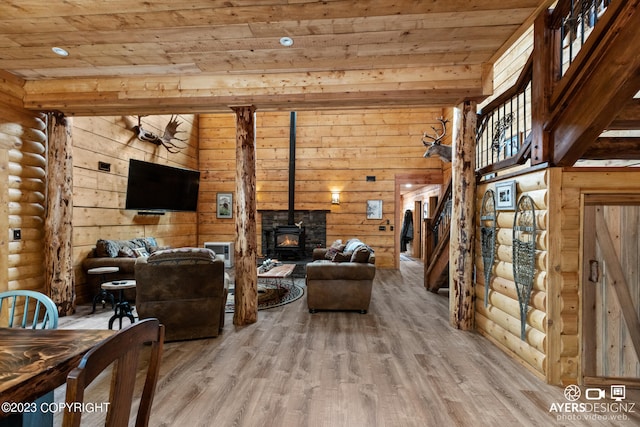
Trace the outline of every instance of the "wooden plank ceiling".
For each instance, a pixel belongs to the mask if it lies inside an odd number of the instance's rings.
[[[26,108],[61,111],[76,115],[177,113],[229,111],[229,106],[254,104],[260,110],[272,110],[425,106],[452,106],[466,99],[482,100],[492,92],[492,63],[532,21],[535,16],[553,0],[435,0],[360,1],[344,0],[194,0],[186,2],[173,0],[3,0],[0,6],[0,69],[18,78],[24,89],[23,100]],[[55,56],[51,47],[62,47],[70,53],[67,57]],[[284,35],[294,40],[291,47],[282,46],[279,41]],[[0,84],[11,76],[0,75]]]

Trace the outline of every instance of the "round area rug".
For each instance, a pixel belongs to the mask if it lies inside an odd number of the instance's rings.
[[[279,288],[276,284],[268,283],[258,283],[258,310],[262,310],[276,307],[284,305],[300,299],[304,294],[304,289],[301,285],[293,284],[289,283],[282,283]],[[228,314],[234,312],[234,285],[231,285],[229,289],[225,310]]]

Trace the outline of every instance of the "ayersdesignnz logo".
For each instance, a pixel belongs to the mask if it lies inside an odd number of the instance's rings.
[[[564,396],[567,402],[552,403],[549,410],[550,413],[556,414],[557,421],[583,421],[588,420],[611,421],[624,421],[629,420],[629,414],[635,412],[635,403],[626,401],[626,389],[625,385],[611,385],[610,388],[586,388],[583,396],[582,389],[576,385],[568,385],[564,391]],[[587,402],[579,401],[582,396]]]

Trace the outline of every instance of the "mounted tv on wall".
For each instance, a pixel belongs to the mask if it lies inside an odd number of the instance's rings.
[[[144,211],[196,211],[197,207],[200,172],[195,170],[172,167],[138,160],[130,159],[127,185],[125,209]]]

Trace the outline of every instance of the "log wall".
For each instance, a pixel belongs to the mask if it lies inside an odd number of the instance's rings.
[[[129,159],[137,159],[171,166],[198,169],[198,116],[182,115],[177,119],[182,122],[177,136],[186,140],[187,148],[176,154],[171,154],[163,147],[138,140],[130,130],[133,125],[137,125],[137,116],[85,117],[74,117],[73,140],[73,155],[74,203],[73,218],[74,266],[77,302],[91,301],[93,291],[85,286],[86,279],[81,264],[93,248],[98,239],[129,239],[139,237],[156,237],[160,245],[175,246],[193,246],[197,244],[198,225],[196,212],[168,212],[164,215],[144,216],[137,215],[137,211],[124,210]],[[147,116],[142,118],[143,128],[161,134],[171,116]],[[108,173],[98,170],[98,161],[111,164],[111,169]]]
[[[44,254],[42,247],[44,215],[45,171],[46,116],[21,109],[19,97],[21,92],[20,82],[10,76],[0,75],[0,179],[4,184],[0,190],[0,265],[0,291],[16,289],[28,289],[45,292],[44,271]],[[21,229],[21,240],[14,240],[9,232],[13,229]]]
[[[497,249],[490,286],[488,307],[484,308],[484,275],[479,234],[476,240],[476,327],[478,331],[549,383],[560,385],[582,383],[581,343],[582,293],[582,263],[583,203],[585,194],[640,194],[640,171],[634,168],[553,168],[515,176],[518,197],[527,194],[535,201],[538,232],[536,243],[536,274],[528,312],[526,340],[521,342],[519,334],[520,317],[512,269],[512,232],[514,211],[498,211]],[[494,182],[479,185],[477,204],[479,212],[482,197],[487,189],[496,187]]]
[[[549,237],[548,228],[549,192],[548,188],[550,172],[546,171],[539,171],[515,177],[518,198],[526,194],[534,199],[537,221],[536,256],[536,271],[527,320],[526,340],[520,340],[520,320],[519,307],[513,273],[512,251],[514,211],[497,211],[496,254],[491,278],[488,305],[484,307],[484,271],[480,241],[480,219],[475,220],[477,225],[475,263],[476,268],[475,301],[476,330],[509,353],[542,378],[546,377],[548,348],[547,343],[547,303],[548,285],[547,281]],[[476,211],[480,212],[482,198],[488,189],[495,190],[495,183],[478,185]]]
[[[417,109],[313,112],[302,111],[297,113],[295,210],[327,210],[327,242],[358,236],[376,250],[376,264],[382,268],[394,268],[396,255],[395,241],[399,235],[402,218],[397,218],[396,211],[402,215],[401,206],[396,210],[396,176],[402,174],[433,175],[434,183],[442,183],[441,160],[422,158],[425,149],[421,142],[422,132],[438,124],[436,118],[443,114],[442,109],[416,108]],[[200,229],[199,244],[209,241],[235,241],[233,219],[217,219],[215,202],[217,192],[233,192],[235,188],[235,119],[233,113],[205,115],[200,116],[200,169],[203,173],[200,198],[202,203],[199,218]],[[286,210],[288,205],[289,112],[258,112],[256,121],[257,155],[257,210]],[[366,202],[369,198],[383,200],[383,218],[379,220],[366,220]],[[340,191],[340,205],[331,205],[331,191]],[[367,181],[367,176],[375,176],[375,182]],[[262,233],[258,217],[258,236]],[[378,230],[381,225],[387,226],[385,231]],[[396,225],[395,231],[391,231],[389,225]]]
[[[3,234],[2,239],[5,252],[6,279],[0,282],[1,289],[30,289],[44,292],[44,254],[42,247],[44,214],[45,172],[46,116],[29,112],[0,104],[0,135],[2,155],[2,172],[7,185],[2,188],[2,216],[7,226],[2,229],[21,229],[21,240],[14,240],[6,230]]]

